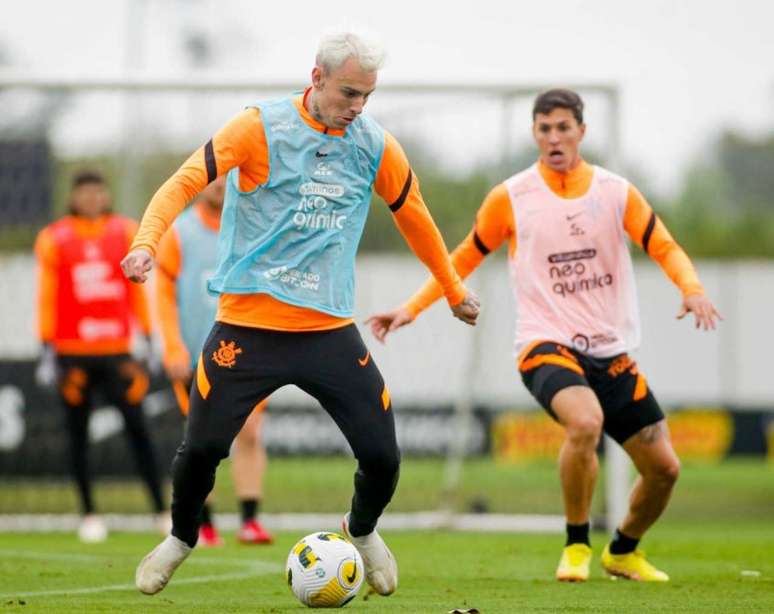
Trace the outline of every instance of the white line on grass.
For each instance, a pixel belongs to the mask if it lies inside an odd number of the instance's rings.
[[[177,579],[172,582],[173,586],[188,584],[198,584],[216,581],[227,581],[243,579],[271,573],[277,573],[282,569],[278,564],[259,562],[247,564],[249,570],[240,573],[218,574]],[[0,599],[27,597],[85,594],[91,594],[112,591],[133,591],[137,590],[134,584],[119,584],[98,587],[36,591],[22,591],[14,593],[0,594]]]
[[[11,550],[0,549],[0,556],[12,558],[21,558],[41,560],[53,560],[72,561],[93,562],[104,559],[109,557],[92,554],[81,554],[59,553],[43,553],[27,551]]]
[[[441,512],[388,513],[380,518],[380,529],[389,530],[420,529],[445,529],[449,530],[556,533],[561,533],[566,529],[563,516],[488,514],[449,514]],[[0,532],[34,532],[75,531],[82,518],[76,514],[0,514]],[[342,516],[338,514],[261,514],[262,522],[273,530],[312,531],[326,529],[336,530],[340,525]],[[125,515],[109,514],[103,517],[110,530],[129,532],[155,531],[154,517],[146,514]],[[216,514],[216,525],[223,530],[232,530],[239,527],[239,516],[235,514]]]
[[[46,553],[0,548],[0,557],[33,559],[38,560],[53,560],[91,562],[109,560],[114,560],[118,558],[130,558],[129,554],[116,555],[112,554],[86,554],[64,553]],[[197,555],[199,551],[195,550],[191,558],[187,560],[187,565],[231,565],[240,567],[261,568],[265,566],[270,567],[278,567],[275,563],[253,559],[243,558],[215,558]]]

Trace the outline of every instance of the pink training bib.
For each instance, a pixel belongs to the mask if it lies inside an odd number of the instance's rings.
[[[537,168],[533,166],[505,181],[512,205],[517,232],[516,256],[509,258],[511,281],[516,298],[517,312],[515,347],[517,354],[528,344],[541,340],[558,342],[595,357],[607,357],[634,349],[640,341],[640,327],[633,271],[623,224],[628,188],[627,181],[596,165],[589,191],[581,198],[567,199],[557,196],[544,181]]]

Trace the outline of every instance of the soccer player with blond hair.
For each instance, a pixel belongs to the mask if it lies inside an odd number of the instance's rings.
[[[216,465],[228,454],[229,445],[255,406],[279,388],[292,383],[319,400],[347,438],[357,462],[351,511],[344,517],[343,528],[363,557],[367,582],[381,595],[390,595],[398,585],[397,563],[375,527],[397,484],[400,458],[389,391],[352,319],[354,296],[354,259],[374,190],[386,201],[403,236],[440,285],[455,317],[473,325],[479,312],[478,299],[460,283],[440,234],[422,199],[417,180],[399,143],[363,110],[375,87],[384,56],[381,46],[354,32],[341,32],[325,36],[320,43],[309,87],[302,93],[254,104],[229,121],[160,188],[147,208],[131,250],[122,263],[128,279],[145,282],[161,236],[190,199],[217,176],[228,174],[218,247],[218,265],[207,286],[219,299],[216,321],[198,359],[185,435],[173,464],[173,532],[137,567],[136,584],[143,593],[154,594],[162,589],[196,544],[200,509],[213,485]]]

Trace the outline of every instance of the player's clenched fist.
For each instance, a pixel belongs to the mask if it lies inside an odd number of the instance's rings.
[[[462,302],[451,307],[454,316],[464,322],[470,325],[475,325],[478,316],[480,311],[480,302],[476,294],[469,290]]]
[[[153,268],[153,258],[147,250],[139,248],[131,251],[127,254],[121,262],[121,266],[124,274],[129,280],[133,282],[142,283],[146,281],[148,276],[148,272]]]

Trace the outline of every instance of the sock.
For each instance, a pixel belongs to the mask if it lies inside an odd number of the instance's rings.
[[[241,513],[241,519],[243,524],[254,519],[257,515],[259,510],[260,502],[259,498],[253,499],[243,499],[240,501]]]
[[[628,536],[624,534],[618,529],[617,529],[609,548],[610,554],[626,554],[634,551],[636,548],[640,540]]]
[[[201,524],[206,525],[212,525],[212,507],[209,503],[205,503],[202,508],[201,514],[200,516],[201,520]]]
[[[358,523],[350,512],[348,524],[348,528],[349,534],[353,537],[361,537],[369,534],[374,531],[374,527],[369,524]]]
[[[587,523],[574,525],[572,524],[566,524],[567,539],[566,546],[578,543],[581,543],[590,546],[589,536],[590,522],[585,522]]]

